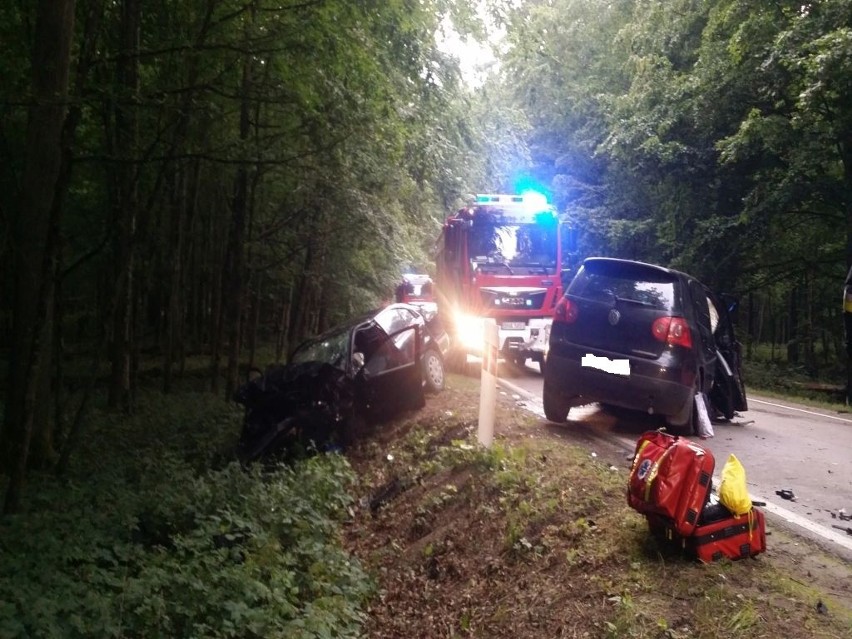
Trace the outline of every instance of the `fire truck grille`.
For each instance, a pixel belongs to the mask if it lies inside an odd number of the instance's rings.
[[[503,310],[538,310],[542,309],[545,301],[545,292],[537,292],[513,294],[490,291],[481,291],[483,305],[486,309]]]

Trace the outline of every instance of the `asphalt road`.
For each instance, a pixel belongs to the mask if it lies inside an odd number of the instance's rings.
[[[838,414],[781,401],[749,395],[749,411],[737,415],[730,423],[714,424],[715,436],[701,443],[713,453],[716,460],[716,486],[723,466],[732,452],[743,464],[753,501],[766,503],[765,511],[798,532],[814,539],[848,560],[852,559],[852,535],[833,526],[852,529],[852,520],[843,520],[844,516],[852,517],[852,415]],[[632,454],[636,440],[643,431],[662,425],[656,418],[630,414],[612,415],[595,404],[571,409],[568,424],[550,426],[556,433],[594,448],[599,448],[624,460]],[[505,392],[518,395],[517,400],[544,418],[541,403],[542,381],[537,365],[530,363],[523,371],[510,364],[501,362],[498,374]],[[785,499],[775,491],[792,491],[795,499]]]

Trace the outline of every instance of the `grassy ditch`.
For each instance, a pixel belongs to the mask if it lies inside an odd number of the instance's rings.
[[[551,436],[538,420],[505,398],[498,409],[498,438],[490,450],[475,445],[478,392],[468,379],[451,378],[450,388],[414,417],[382,429],[350,455],[360,479],[360,501],[356,516],[347,528],[347,545],[378,580],[379,589],[369,608],[368,637],[647,637],[652,638],[805,637],[852,637],[852,622],[848,594],[820,590],[796,565],[771,552],[752,560],[703,565],[674,548],[659,545],[649,536],[644,519],[625,504],[627,465],[614,466]]]
[[[346,459],[338,455],[318,456],[291,467],[243,469],[229,458],[239,432],[241,414],[229,404],[204,393],[165,397],[157,393],[141,397],[134,417],[120,417],[105,413],[92,415],[85,437],[86,442],[64,477],[32,473],[26,491],[26,512],[0,521],[0,638],[146,637],[269,638],[358,637],[363,620],[363,603],[372,590],[373,581],[340,545],[339,526],[348,513],[354,476]]]

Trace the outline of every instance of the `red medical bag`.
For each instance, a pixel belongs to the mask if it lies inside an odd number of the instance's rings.
[[[678,543],[688,551],[694,554],[703,562],[708,563],[725,558],[732,560],[737,560],[758,555],[766,550],[766,530],[764,513],[756,506],[747,514],[737,517],[719,505],[706,507],[699,524],[691,536],[681,536],[672,527],[670,521],[657,515],[646,515],[650,531],[657,537]]]
[[[683,538],[693,534],[704,506],[709,499],[715,462],[713,454],[692,441],[659,431],[649,431],[641,435],[637,443],[628,483],[628,504],[642,514],[660,516],[666,519],[666,525]]]
[[[756,506],[748,513],[738,517],[732,514],[728,517],[698,526],[692,536],[686,539],[687,547],[695,553],[702,562],[710,562],[725,558],[733,560],[756,556],[766,550],[766,530],[764,513]]]

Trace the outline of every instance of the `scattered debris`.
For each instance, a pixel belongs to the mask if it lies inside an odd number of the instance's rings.
[[[826,605],[820,600],[819,599],[816,605],[816,611],[820,614],[826,614],[828,613],[828,609]]]
[[[792,501],[796,501],[796,497],[794,493],[791,489],[784,489],[775,491],[777,495],[786,500]]]
[[[833,523],[832,527],[844,531],[847,535],[852,535],[852,527],[846,527],[834,524]]]

